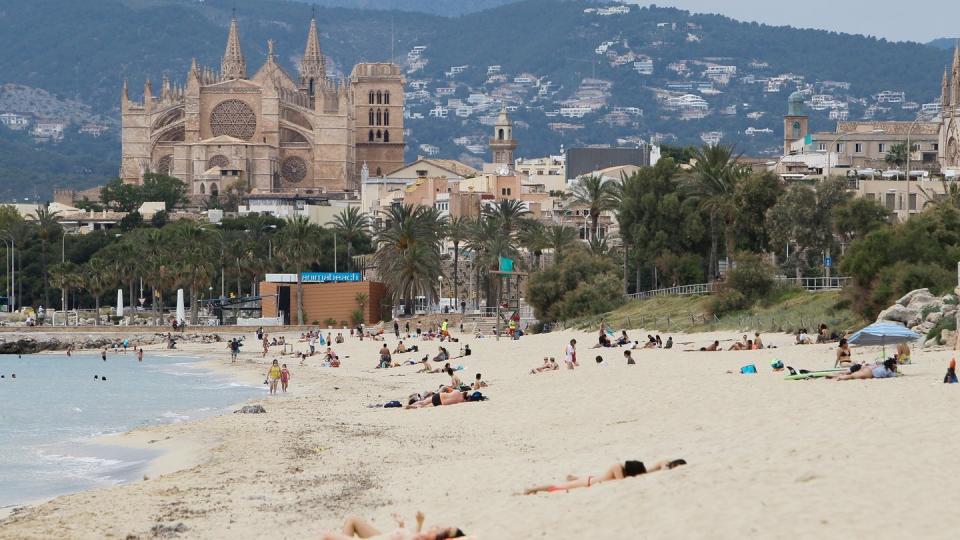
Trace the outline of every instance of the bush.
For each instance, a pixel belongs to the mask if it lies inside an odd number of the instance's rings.
[[[582,316],[596,314],[611,310],[624,302],[625,298],[618,271],[619,267],[610,259],[600,256],[593,256],[581,249],[567,252],[562,261],[532,275],[528,282],[525,297],[533,308],[538,319],[544,321],[565,320]]]
[[[361,309],[356,309],[351,312],[351,321],[354,326],[358,325],[364,322],[364,315]]]
[[[873,282],[868,296],[859,298],[858,310],[870,319],[880,311],[890,306],[905,293],[920,288],[929,288],[933,294],[941,294],[952,289],[955,279],[955,273],[935,263],[917,263],[900,260],[891,266],[881,269]]]
[[[335,318],[330,317],[326,319],[325,318],[324,323],[328,328],[336,326],[337,322]]]
[[[719,316],[731,312],[746,309],[750,304],[748,298],[742,293],[735,289],[727,287],[723,287],[711,296],[707,302],[706,309],[710,314]]]
[[[754,301],[766,298],[770,293],[774,285],[773,275],[775,269],[759,254],[742,252],[736,256],[736,266],[727,274],[726,286],[740,292],[748,300]]]
[[[943,330],[948,330],[955,331],[957,328],[955,316],[950,316],[948,317],[942,317],[926,335],[927,340],[931,339],[935,337],[940,341],[941,334]]]

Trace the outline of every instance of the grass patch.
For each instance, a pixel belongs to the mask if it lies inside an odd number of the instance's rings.
[[[630,302],[610,313],[570,321],[567,326],[591,330],[598,328],[600,319],[605,318],[614,329],[632,329],[639,328],[662,332],[704,332],[720,330],[775,332],[792,332],[801,327],[813,332],[820,323],[826,324],[831,330],[839,332],[858,329],[869,323],[849,309],[849,304],[840,291],[834,291],[811,293],[796,289],[788,288],[773,294],[770,300],[756,304],[750,309],[735,312],[719,317],[707,315],[707,296],[661,297]]]

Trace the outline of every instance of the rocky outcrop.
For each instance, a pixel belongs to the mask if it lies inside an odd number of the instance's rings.
[[[168,333],[119,334],[93,334],[62,332],[25,332],[0,334],[0,354],[29,354],[47,351],[55,351],[66,350],[69,346],[76,350],[94,350],[106,348],[110,348],[127,338],[131,344],[148,345],[166,343]],[[210,343],[223,341],[221,337],[214,333],[173,333],[172,338],[176,341],[181,341],[199,343]]]
[[[958,307],[958,297],[954,294],[949,294],[939,297],[932,294],[927,288],[911,291],[899,299],[895,304],[881,312],[878,316],[877,321],[888,321],[901,323],[918,333],[925,336],[936,328],[940,329],[936,334],[927,339],[923,346],[933,346],[947,343],[952,344],[956,338],[955,331],[948,329],[956,326],[952,322],[956,319]]]

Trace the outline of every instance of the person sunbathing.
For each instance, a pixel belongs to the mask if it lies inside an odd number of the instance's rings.
[[[795,338],[795,344],[799,345],[812,344],[813,340],[808,336],[806,329],[801,329],[798,333]]]
[[[467,391],[458,391],[454,392],[446,392],[436,393],[431,396],[406,406],[407,409],[413,409],[429,407],[438,407],[442,405],[450,405],[462,403],[475,400]]]
[[[626,331],[627,330],[622,330],[621,335],[618,339],[616,343],[617,346],[621,346],[626,345],[630,343],[630,340]]]
[[[551,492],[567,491],[574,489],[590,487],[600,483],[618,480],[677,467],[688,463],[683,459],[659,461],[648,469],[643,462],[629,460],[621,464],[616,464],[600,475],[581,478],[571,475],[567,476],[567,482],[555,484],[536,486],[524,490],[523,495],[529,495],[544,491]]]
[[[700,351],[714,352],[720,350],[720,345],[718,340],[715,340],[712,344],[706,347],[702,347],[701,346]]]
[[[431,360],[435,362],[440,362],[448,360],[450,358],[449,353],[444,347],[440,347],[438,354]]]
[[[752,343],[748,340],[746,335],[742,335],[742,341],[738,342],[734,342],[728,349],[728,351],[745,350],[750,350],[752,347]],[[748,348],[748,342],[751,345]]]
[[[835,367],[844,367],[849,366],[852,362],[852,354],[847,339],[840,339],[836,354],[836,358]]]
[[[648,340],[644,346],[643,348],[645,349],[649,349],[656,348],[657,344],[656,340],[652,335],[648,335]]]
[[[357,516],[347,516],[341,532],[333,531],[325,531],[320,535],[320,540],[349,540],[356,537],[365,539],[378,540],[444,540],[452,538],[462,538],[466,536],[460,528],[435,526],[425,531],[423,530],[424,516],[423,512],[417,512],[416,517],[417,527],[413,530],[406,528],[404,520],[397,514],[392,514],[398,528],[388,533],[383,533],[368,522]]]
[[[889,378],[897,376],[897,359],[889,358],[881,364],[867,365],[855,364],[850,368],[850,372],[845,374],[828,375],[827,377],[836,380],[875,379]]]
[[[452,367],[448,365],[446,368],[446,372],[450,379],[450,383],[448,386],[452,391],[456,391],[461,387],[462,383],[458,376],[455,373]]]
[[[532,369],[530,373],[533,374],[541,373],[555,370],[559,370],[559,366],[554,358],[549,358],[545,357],[543,360],[543,365],[537,368]]]
[[[488,386],[488,385],[482,378],[481,374],[477,373],[474,383],[471,385],[471,389],[477,391]]]

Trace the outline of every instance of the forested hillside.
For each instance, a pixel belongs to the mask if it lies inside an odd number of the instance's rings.
[[[711,135],[750,154],[773,154],[781,141],[780,122],[788,93],[800,88],[810,96],[826,96],[829,107],[812,111],[811,126],[818,130],[833,129],[837,113],[850,118],[909,119],[938,96],[942,72],[952,53],[940,48],[836,33],[744,23],[716,15],[695,15],[669,8],[631,6],[615,13],[597,11],[605,5],[583,0],[474,1],[471,8],[496,7],[447,19],[466,3],[452,0],[403,2],[405,11],[437,6],[431,13],[380,10],[390,1],[358,0],[321,0],[321,3],[375,8],[316,7],[321,43],[333,76],[344,76],[356,62],[392,59],[404,65],[408,82],[422,84],[424,91],[408,100],[408,158],[428,151],[473,162],[485,158],[477,142],[488,136],[488,119],[502,103],[515,106],[520,157],[556,153],[561,145],[630,144],[656,136],[672,144],[699,144]],[[280,62],[293,72],[303,48],[312,6],[304,2],[248,0],[5,0],[0,7],[0,83],[15,83],[45,90],[62,99],[78,100],[117,124],[120,87],[126,78],[136,99],[146,78],[183,82],[192,57],[202,64],[218,66],[232,9],[237,9],[242,43],[251,73],[265,60],[267,39],[275,40]],[[684,95],[702,100],[709,109],[693,117],[670,103]],[[19,159],[15,168],[0,171],[4,178],[34,178],[38,165]],[[67,137],[58,147],[36,150],[68,156],[84,151],[77,137]],[[589,93],[601,94],[580,117],[560,117],[560,109],[580,106]],[[33,194],[35,187],[54,184],[56,177],[44,181],[6,186],[4,192]],[[891,104],[877,100],[882,91],[904,92],[902,102]],[[98,144],[118,145],[118,129],[111,129]],[[91,164],[113,156],[109,151],[88,156]],[[732,69],[734,73],[714,78],[709,69]],[[443,119],[431,114],[437,107],[448,109]],[[409,54],[415,46],[425,47],[418,58]],[[74,183],[73,176],[63,175],[63,184]],[[441,98],[440,88],[454,89]],[[649,73],[638,66],[647,61]]]

